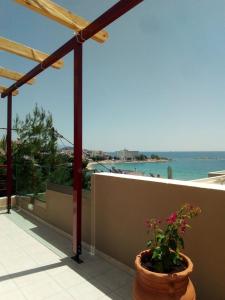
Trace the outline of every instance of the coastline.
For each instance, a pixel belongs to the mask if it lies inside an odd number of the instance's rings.
[[[173,178],[179,180],[194,180],[202,178],[206,178],[210,172],[225,170],[225,151],[217,152],[219,151],[203,152],[188,152],[180,151],[178,152],[164,152],[157,154],[168,158],[168,160],[164,162],[160,160],[158,161],[147,160],[141,161],[131,161],[127,162],[119,160],[106,160],[100,161],[102,168],[94,162],[90,161],[89,166],[90,170],[96,169],[100,169],[107,172],[107,168],[102,167],[105,166],[110,169],[114,166],[117,169],[122,169],[128,171],[138,172],[142,172],[146,175],[154,174],[156,177],[159,173],[161,178],[167,178],[167,167],[169,164],[173,171]],[[200,159],[206,157],[209,159]],[[149,152],[148,155],[152,155]]]
[[[169,161],[169,159],[152,159],[150,158],[142,161],[136,160],[129,161],[119,160],[104,160],[96,162],[89,162],[86,169],[93,170],[95,165],[101,164],[106,165],[122,164],[142,163],[164,163]]]

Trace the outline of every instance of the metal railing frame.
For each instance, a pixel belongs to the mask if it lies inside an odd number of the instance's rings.
[[[72,51],[74,52],[74,132],[74,163],[73,172],[74,176],[73,189],[73,251],[75,255],[74,258],[77,262],[81,262],[80,257],[82,252],[81,243],[81,217],[82,213],[81,209],[82,185],[82,51],[82,44],[124,14],[143,1],[144,0],[120,0],[103,14],[59,48],[44,60],[7,89],[2,93],[1,97],[3,98],[7,97],[7,200],[7,210],[9,214],[11,207],[12,183],[12,149],[11,145],[12,139],[11,131],[12,127],[12,93],[56,62]]]

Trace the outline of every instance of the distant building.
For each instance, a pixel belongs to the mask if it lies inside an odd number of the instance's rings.
[[[116,152],[116,156],[121,160],[135,160],[137,156],[138,157],[140,155],[139,151],[130,151],[126,149],[119,151]]]
[[[104,151],[98,150],[90,150],[84,149],[83,152],[84,158],[86,159],[101,158],[103,161],[103,159],[107,159],[108,156],[107,155]]]
[[[103,151],[99,150],[90,150],[89,152],[91,157],[97,157],[95,156],[104,157],[105,155],[105,153]]]
[[[59,153],[66,155],[70,157],[74,156],[73,155],[73,147],[67,146],[69,147],[65,147],[60,150]]]

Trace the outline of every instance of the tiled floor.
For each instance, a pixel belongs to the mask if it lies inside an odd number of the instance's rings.
[[[39,300],[43,299],[62,300],[79,300],[112,299],[116,300],[123,299],[127,300],[131,299],[132,283],[133,277],[129,274],[120,270],[106,261],[99,257],[93,256],[84,251],[82,256],[84,263],[80,265],[71,260],[71,241],[61,235],[53,229],[32,218],[21,212],[12,211],[12,214],[8,215],[3,213],[0,214],[0,300]]]

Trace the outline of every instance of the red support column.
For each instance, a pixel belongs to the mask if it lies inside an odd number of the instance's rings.
[[[82,251],[81,242],[82,238],[81,237],[82,210],[82,44],[78,45],[80,46],[74,49],[74,153],[73,176],[73,251],[75,254],[74,258],[78,263],[82,262],[79,257]]]
[[[11,92],[8,96],[7,107],[7,212],[10,213],[11,205],[12,185],[12,96]]]

